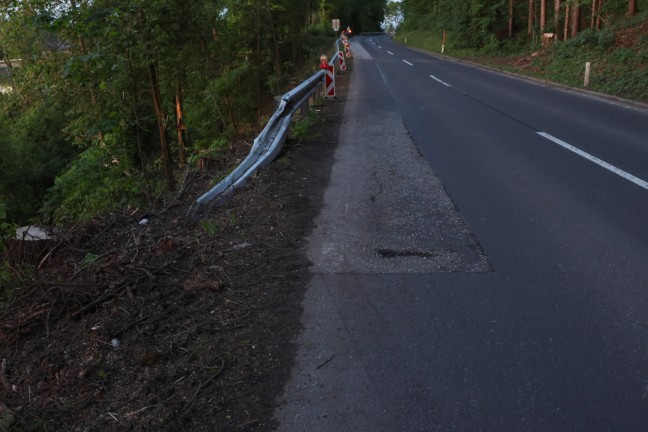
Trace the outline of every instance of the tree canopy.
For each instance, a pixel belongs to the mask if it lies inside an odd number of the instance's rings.
[[[25,222],[41,207],[42,216],[53,222],[61,223],[138,200],[152,204],[161,191],[175,189],[177,174],[196,152],[222,150],[235,138],[256,131],[272,107],[272,96],[288,90],[292,78],[317,66],[316,59],[332,42],[331,17],[358,31],[377,31],[384,16],[385,0],[309,0],[305,6],[303,0],[197,0],[189,2],[177,0],[0,0],[0,84],[3,90],[0,94],[0,204],[9,219]]]
[[[639,0],[452,0],[403,0],[402,9],[404,16],[403,29],[409,31],[420,29],[451,32],[453,36],[452,42],[458,47],[485,48],[497,47],[502,41],[518,38],[539,41],[544,33],[551,33],[554,37],[564,39],[569,38],[586,29],[598,31],[615,16],[636,14],[639,8]]]

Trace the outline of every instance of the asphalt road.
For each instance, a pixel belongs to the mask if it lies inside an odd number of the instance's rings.
[[[309,243],[313,276],[304,305],[303,329],[293,373],[276,416],[283,431],[648,431],[648,126],[648,110],[506,76],[400,47],[383,36],[354,38],[351,85],[331,179],[325,195],[325,205]]]

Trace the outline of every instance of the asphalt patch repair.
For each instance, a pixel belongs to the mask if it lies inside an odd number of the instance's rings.
[[[152,213],[132,209],[106,214],[64,230],[36,268],[22,269],[0,315],[0,430],[31,431],[239,431],[274,429],[273,410],[289,376],[295,350],[294,341],[300,330],[301,303],[310,277],[305,242],[320,208],[332,166],[348,79],[338,79],[338,99],[325,101],[318,109],[317,121],[305,139],[289,139],[280,157],[261,172],[225,206],[193,219],[188,216],[192,202],[226,172],[226,166],[192,174],[182,198],[170,197]],[[231,149],[229,168],[244,156],[249,147],[238,145]],[[149,223],[138,223],[145,216]]]

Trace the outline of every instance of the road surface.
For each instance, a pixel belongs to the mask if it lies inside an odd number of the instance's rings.
[[[336,157],[323,208],[308,244],[313,276],[304,305],[303,328],[293,371],[275,415],[284,431],[648,431],[648,126],[648,111],[637,107],[507,76],[400,47],[383,36],[353,38],[353,68]]]

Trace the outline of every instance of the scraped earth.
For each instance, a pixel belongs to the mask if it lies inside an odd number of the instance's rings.
[[[317,122],[306,139],[290,139],[280,157],[254,179],[225,206],[192,216],[190,206],[225,170],[224,166],[191,174],[186,193],[177,201],[172,196],[155,211],[129,209],[104,215],[62,231],[37,270],[23,269],[0,317],[0,357],[2,361],[0,393],[0,431],[6,425],[17,431],[217,431],[271,430],[274,405],[289,374],[301,311],[300,305],[309,276],[304,241],[319,210],[332,163],[344,97],[318,107]],[[230,164],[244,155],[241,146],[231,152]],[[344,95],[348,79],[339,79],[338,94]]]

